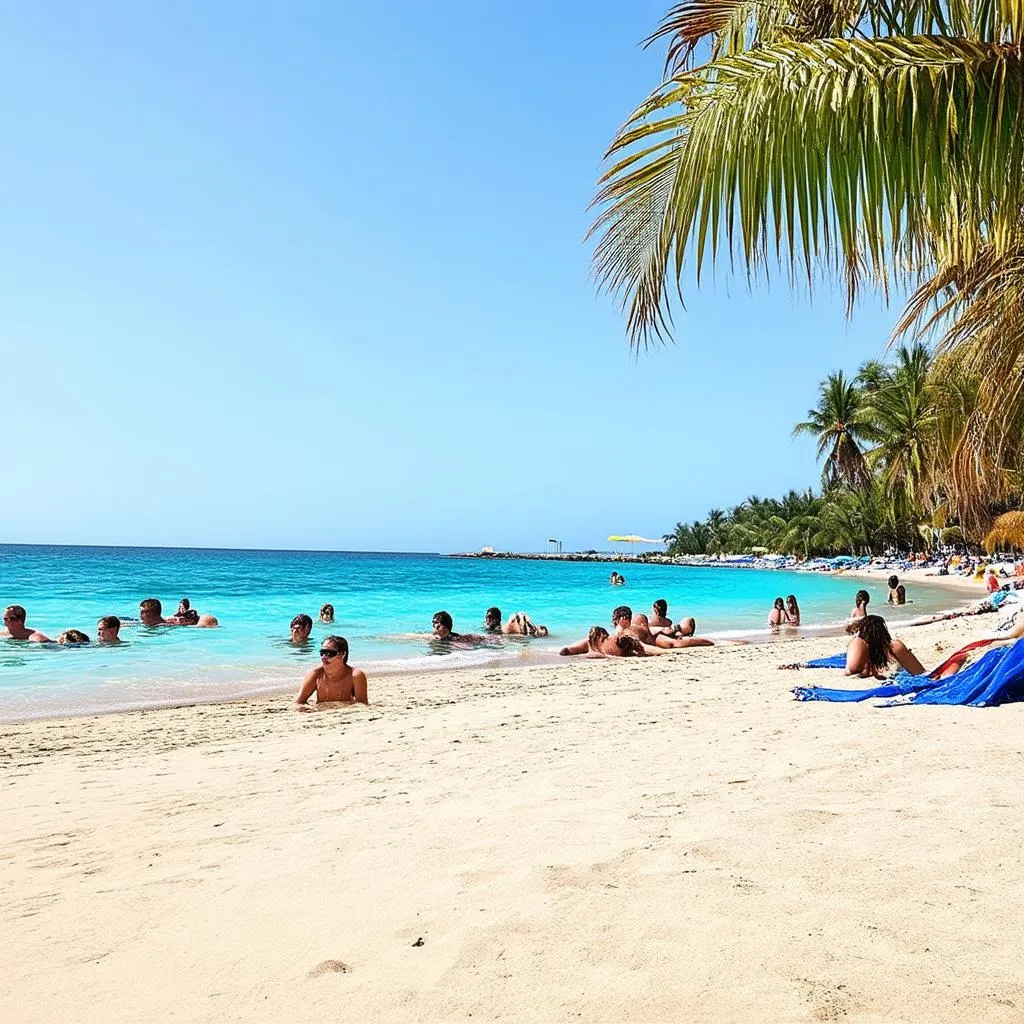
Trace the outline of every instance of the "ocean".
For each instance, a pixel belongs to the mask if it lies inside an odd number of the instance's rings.
[[[69,648],[0,641],[0,720],[95,712],[219,699],[296,689],[306,669],[317,662],[318,641],[330,632],[348,637],[352,663],[368,671],[372,701],[376,678],[392,672],[551,660],[561,646],[584,637],[592,624],[610,625],[611,608],[622,603],[649,614],[653,599],[666,598],[671,618],[696,615],[699,635],[768,638],[766,619],[774,597],[796,594],[807,629],[835,626],[845,621],[858,588],[868,588],[875,608],[895,623],[962,603],[945,589],[913,585],[910,596],[915,602],[899,610],[887,608],[882,584],[804,572],[539,560],[465,559],[429,554],[0,545],[0,606],[19,603],[28,609],[28,624],[55,638],[64,628],[79,628],[95,640],[97,618],[109,614],[137,620],[140,599],[157,596],[170,616],[184,595],[198,611],[218,616],[218,629],[121,627],[122,646]],[[506,639],[482,650],[432,654],[427,640],[434,611],[448,609],[459,632],[480,632],[486,608],[498,605],[505,616],[523,609],[552,632],[545,640]],[[316,622],[309,647],[298,651],[287,643],[291,618],[302,611]],[[316,623],[322,603],[335,606],[334,626]],[[616,567],[626,576],[627,586],[610,587],[609,574]]]

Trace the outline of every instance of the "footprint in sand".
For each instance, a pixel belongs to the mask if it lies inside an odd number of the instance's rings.
[[[308,978],[317,978],[325,975],[339,973],[347,973],[351,970],[347,964],[340,960],[334,959],[329,959],[319,963],[308,972]]]

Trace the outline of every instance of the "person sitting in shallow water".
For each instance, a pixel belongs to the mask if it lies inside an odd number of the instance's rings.
[[[628,624],[625,624],[625,616],[621,615],[615,621],[620,634],[627,633],[633,636],[645,645],[664,650],[669,650],[700,646],[714,646],[713,641],[703,638],[693,636],[677,637],[664,632],[654,634],[650,628],[647,616],[641,613],[637,613],[630,616]]]
[[[442,646],[446,649],[452,645],[465,646],[473,646],[484,642],[485,637],[474,634],[460,634],[453,631],[453,620],[451,614],[443,610],[434,614],[432,621],[432,645],[436,647]]]
[[[296,700],[296,707],[301,711],[313,710],[308,703],[312,696],[316,694],[316,707],[331,704],[368,704],[367,678],[363,671],[348,664],[349,650],[348,641],[342,636],[330,635],[323,640],[320,650],[321,664],[310,670],[305,677]]]
[[[69,629],[61,632],[58,636],[57,643],[66,646],[77,646],[91,643],[88,635],[81,631],[76,629]]]
[[[535,624],[525,612],[518,612],[511,615],[500,631],[505,635],[515,635],[531,637],[544,637],[548,636],[547,626]]]
[[[796,627],[800,626],[800,610],[795,595],[791,594],[787,596],[785,604],[785,610],[787,618],[787,625]]]
[[[912,675],[921,675],[927,672],[912,651],[901,641],[892,639],[885,622],[881,616],[867,614],[859,622],[856,636],[851,639],[847,648],[845,675],[863,678],[885,678],[884,673],[892,662],[896,662]]]
[[[855,597],[855,607],[850,614],[850,621],[846,628],[847,633],[854,634],[858,632],[860,622],[868,613],[868,606],[870,599],[870,594],[865,590],[859,590]]]
[[[649,625],[652,633],[656,634],[663,633],[675,637],[683,637],[695,635],[695,619],[691,617],[684,618],[674,625],[671,619],[667,617],[668,605],[666,599],[656,599],[652,605],[652,613],[649,617]]]
[[[777,597],[774,602],[768,618],[768,625],[773,633],[777,633],[779,629],[786,621],[785,603],[782,597]]]

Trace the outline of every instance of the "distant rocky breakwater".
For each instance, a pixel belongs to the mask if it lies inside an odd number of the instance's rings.
[[[690,558],[683,556],[670,556],[658,553],[622,554],[611,552],[573,552],[551,553],[539,552],[535,553],[513,552],[461,552],[449,554],[445,557],[458,558],[496,560],[504,559],[513,560],[534,560],[551,561],[677,565],[720,568],[735,567],[746,567],[727,562],[710,559],[703,560]]]

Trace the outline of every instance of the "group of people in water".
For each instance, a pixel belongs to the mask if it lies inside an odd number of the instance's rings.
[[[634,611],[627,605],[618,605],[611,614],[611,629],[595,624],[584,638],[559,650],[559,655],[592,658],[642,657],[659,655],[686,648],[714,646],[713,641],[696,635],[696,620],[690,615],[673,623],[664,597],[653,601],[649,615]],[[882,617],[868,613],[870,594],[860,589],[846,630],[854,635],[848,647],[846,674],[877,678],[893,661],[915,676],[925,671],[919,660],[901,641],[892,639]],[[295,702],[300,710],[310,710],[310,701],[315,695],[317,705],[368,703],[366,673],[350,665],[348,639],[332,633],[320,641],[320,662],[306,673]],[[500,637],[544,638],[550,634],[546,626],[535,623],[526,612],[518,611],[505,618],[498,606],[486,609],[481,633],[456,633],[452,615],[444,609],[433,614],[428,642],[433,653],[492,645]],[[4,611],[1,637],[38,643],[77,646],[91,643],[90,636],[78,629],[63,630],[55,641],[28,625],[25,607],[10,604]],[[138,623],[147,628],[166,626],[217,627],[216,617],[200,613],[183,597],[175,614],[164,618],[160,600],[148,597],[140,602]],[[795,594],[776,598],[767,622],[774,633],[784,626],[800,626],[800,610]],[[119,645],[121,623],[137,621],[110,615],[97,620],[97,644]],[[308,646],[314,624],[312,616],[300,613],[291,620],[289,644],[299,648]],[[887,603],[897,606],[906,603],[906,590],[895,575],[890,577]],[[334,606],[326,603],[320,608],[319,623],[334,624]]]
[[[56,640],[52,640],[41,631],[27,625],[27,613],[25,607],[18,605],[9,605],[4,609],[3,628],[0,632],[0,638],[6,638],[44,644],[57,644],[63,646],[82,646],[92,643],[90,636],[82,630],[70,628],[59,633]],[[175,614],[165,618],[162,613],[162,604],[158,598],[146,598],[140,602],[138,622],[145,627],[172,626],[214,627],[218,625],[216,617],[208,614],[202,615],[192,608],[188,597],[182,599]],[[122,642],[119,634],[122,624],[133,620],[120,618],[114,615],[100,617],[97,623],[97,642],[102,645],[116,645]]]
[[[801,623],[799,606],[795,595],[791,594],[784,599],[778,596],[774,601],[773,606],[769,613],[768,624],[772,633],[778,633],[782,627],[799,627]],[[870,597],[868,591],[861,589],[855,596],[855,607],[851,612],[847,632],[855,632],[860,620],[867,616]],[[906,587],[900,583],[897,575],[891,575],[887,581],[888,587],[887,604],[898,606],[907,605]]]

